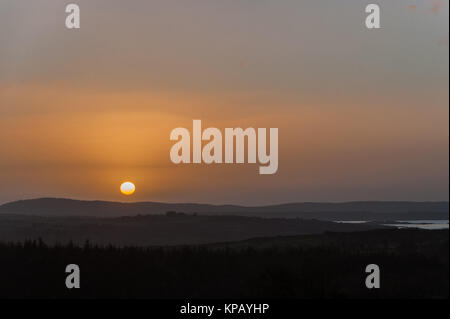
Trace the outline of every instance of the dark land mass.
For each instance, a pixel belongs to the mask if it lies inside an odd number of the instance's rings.
[[[130,217],[104,218],[86,217],[48,217],[13,215],[0,215],[0,241],[7,242],[21,242],[40,238],[47,243],[52,244],[58,243],[65,244],[71,241],[77,244],[83,244],[86,240],[99,245],[114,245],[118,246],[133,245],[141,246],[199,244],[242,240],[257,237],[281,236],[322,233],[326,231],[344,232],[353,231],[363,231],[388,227],[375,224],[348,224],[325,221],[301,219],[259,218],[261,217],[189,215],[177,213],[169,213],[165,215],[145,215]]]
[[[196,246],[158,247],[99,247],[87,243],[79,247],[71,244],[63,246],[47,246],[43,241],[34,241],[21,244],[0,244],[0,298],[152,298],[156,299],[177,298],[188,300],[199,298],[430,298],[449,298],[449,230],[426,231],[414,229],[386,230],[343,233],[328,232],[324,234],[254,239],[239,242]],[[65,266],[72,263],[79,264],[81,271],[81,289],[66,289],[64,282],[66,277]],[[365,267],[369,264],[378,264],[381,272],[381,289],[367,289],[365,285]]]
[[[449,202],[434,202],[376,201],[333,203],[320,203],[306,202],[254,207],[230,205],[216,205],[187,203],[173,204],[169,203],[145,202],[126,203],[102,201],[87,201],[51,198],[39,198],[41,199],[22,200],[4,204],[0,206],[0,214],[11,214],[62,217],[73,216],[112,217],[158,214],[164,214],[168,211],[184,212],[190,214],[196,213],[200,215],[232,215],[266,217],[315,219],[326,220],[363,220],[382,221],[386,220],[449,219]]]
[[[448,202],[360,202],[338,203],[302,203],[257,207],[154,203],[150,202],[125,203],[44,198],[13,202],[0,206],[0,298],[152,298],[156,299],[233,298],[449,298],[448,230],[397,229],[380,225],[385,221],[423,219],[448,219]],[[81,289],[68,290],[65,286],[65,266],[75,263],[81,267]],[[365,266],[376,263],[381,269],[381,289],[367,289]],[[332,220],[371,220],[371,223],[359,224],[336,223]]]

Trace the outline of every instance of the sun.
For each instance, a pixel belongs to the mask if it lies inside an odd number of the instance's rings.
[[[128,181],[123,183],[120,186],[120,190],[122,194],[126,195],[130,195],[134,193],[135,191],[135,185],[131,182]]]

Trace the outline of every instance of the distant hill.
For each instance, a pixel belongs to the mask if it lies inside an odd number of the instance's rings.
[[[21,242],[31,239],[41,239],[48,244],[65,243],[71,241],[82,246],[87,239],[93,244],[106,245],[112,244],[119,246],[129,245],[140,246],[200,244],[235,241],[258,237],[285,236],[308,234],[318,234],[328,231],[342,232],[355,231],[362,231],[389,227],[373,224],[349,224],[315,220],[231,216],[183,215],[178,214],[170,215],[150,215],[127,217],[108,218],[88,217],[46,217],[15,215],[0,215],[0,242]]]
[[[185,203],[138,202],[130,203],[103,201],[87,201],[68,199],[48,198],[23,200],[7,203],[0,206],[0,214],[5,214],[65,217],[70,216],[109,217],[164,214],[168,211],[173,211],[191,214],[210,215],[235,215],[248,216],[334,220],[372,220],[376,221],[387,220],[448,219],[449,213],[449,202],[418,202],[396,201],[366,201],[335,203],[319,203],[311,202],[282,204],[278,205],[260,206],[214,205],[207,204]]]

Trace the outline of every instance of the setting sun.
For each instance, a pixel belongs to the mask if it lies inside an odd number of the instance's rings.
[[[134,193],[135,191],[135,185],[131,182],[125,182],[121,184],[120,189],[121,193],[125,195],[130,195]]]

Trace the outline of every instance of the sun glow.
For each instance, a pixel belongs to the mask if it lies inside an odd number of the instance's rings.
[[[134,193],[135,191],[135,185],[131,182],[128,181],[121,184],[120,189],[121,193],[125,195],[130,195]]]

